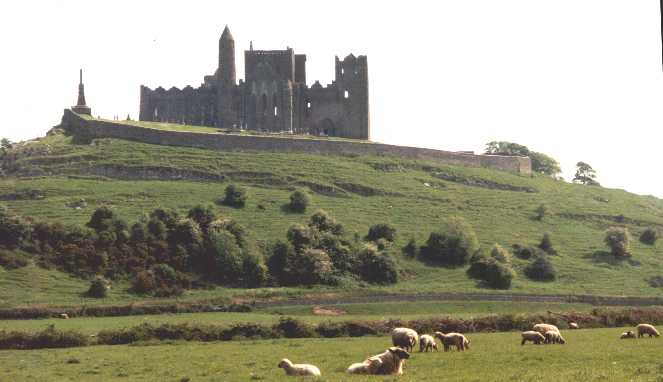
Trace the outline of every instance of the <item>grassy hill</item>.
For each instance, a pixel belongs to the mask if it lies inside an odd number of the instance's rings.
[[[345,226],[349,238],[356,232],[363,236],[372,224],[385,222],[394,225],[399,233],[395,247],[401,247],[412,237],[420,244],[450,216],[460,216],[473,226],[484,250],[497,242],[508,249],[514,244],[537,244],[544,232],[550,232],[559,256],[550,257],[558,273],[557,281],[541,283],[528,280],[521,271],[528,262],[513,258],[517,275],[511,291],[537,294],[552,293],[651,296],[660,296],[663,290],[649,286],[648,279],[663,274],[663,243],[652,246],[642,244],[636,239],[646,227],[663,229],[663,200],[631,194],[624,191],[570,184],[539,176],[532,177],[485,169],[450,166],[432,162],[369,156],[334,156],[257,152],[221,152],[190,148],[158,146],[114,139],[99,139],[84,145],[74,144],[70,137],[55,133],[44,138],[19,145],[9,165],[9,177],[0,178],[0,202],[17,214],[45,220],[84,224],[95,208],[106,204],[131,223],[158,206],[185,211],[198,204],[213,204],[230,182],[247,186],[249,197],[246,207],[239,209],[214,205],[219,214],[235,219],[247,228],[253,242],[269,242],[283,238],[290,224],[304,222],[315,209],[325,209]],[[79,299],[86,282],[32,266],[27,269],[7,271],[0,269],[0,283],[4,290],[19,290],[23,292],[0,294],[1,305],[43,302],[71,303]],[[465,273],[465,268],[449,269],[428,266],[397,254],[405,276],[400,283],[386,287],[364,286],[356,291],[423,292],[461,292],[494,291],[479,288]],[[634,238],[631,259],[616,262],[607,252],[603,240],[605,229],[614,225],[627,226]],[[312,196],[311,212],[304,215],[290,213],[283,207],[294,188],[310,189]],[[188,292],[186,298],[241,294],[245,291],[220,289]],[[534,210],[544,202],[550,211],[543,221],[533,220]],[[120,290],[114,292],[113,299],[134,298]],[[263,293],[302,292],[279,287]],[[41,280],[37,286],[25,278]],[[331,288],[319,288],[319,292],[330,292]]]

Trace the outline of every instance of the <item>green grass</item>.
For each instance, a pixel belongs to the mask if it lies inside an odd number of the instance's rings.
[[[565,332],[567,345],[521,346],[519,333],[471,334],[472,348],[465,352],[443,352],[420,354],[416,351],[406,364],[403,377],[349,376],[343,372],[351,363],[363,361],[368,356],[381,352],[390,345],[389,337],[366,337],[362,338],[241,341],[214,343],[179,343],[125,346],[96,346],[85,348],[27,351],[0,351],[0,380],[17,381],[88,380],[121,381],[131,380],[178,381],[188,377],[193,381],[245,381],[252,380],[285,381],[293,380],[276,367],[280,359],[286,357],[295,362],[316,364],[321,369],[323,377],[320,381],[537,381],[658,381],[663,378],[663,362],[660,358],[662,339],[618,340],[621,328],[570,331]]]
[[[587,312],[592,309],[592,305],[578,304],[523,303],[500,302],[416,302],[324,305],[340,309],[347,313],[337,316],[313,315],[311,305],[287,306],[261,309],[248,313],[199,313],[125,316],[121,317],[84,317],[65,320],[55,318],[49,319],[21,320],[0,320],[0,330],[12,330],[36,332],[45,329],[50,325],[55,325],[58,329],[65,330],[72,329],[88,334],[95,334],[104,329],[116,329],[133,327],[142,323],[150,323],[156,325],[164,323],[180,323],[222,325],[250,322],[264,324],[274,324],[283,316],[290,316],[311,323],[318,323],[328,321],[348,321],[352,320],[367,321],[381,320],[393,318],[408,320],[445,316],[464,319],[488,316],[494,314],[545,314],[549,311],[560,312]]]
[[[514,259],[516,275],[511,292],[539,294],[577,294],[661,296],[663,290],[649,286],[647,278],[663,274],[663,244],[648,246],[638,242],[637,237],[648,226],[663,228],[663,201],[618,190],[569,184],[538,176],[532,177],[484,169],[443,165],[438,163],[385,157],[357,157],[258,152],[221,152],[191,148],[159,146],[113,139],[99,139],[88,145],[73,145],[70,138],[56,134],[28,144],[41,149],[42,154],[23,155],[15,164],[26,173],[42,175],[30,178],[9,177],[0,180],[0,196],[24,187],[41,190],[45,197],[41,200],[19,200],[3,202],[15,213],[36,218],[84,225],[95,208],[106,204],[131,223],[157,207],[174,208],[183,213],[196,204],[212,204],[230,181],[247,187],[249,198],[246,208],[214,207],[219,214],[236,220],[248,228],[252,242],[270,242],[283,238],[290,224],[304,222],[315,209],[326,209],[345,226],[349,239],[356,232],[363,237],[371,224],[386,222],[397,227],[398,237],[393,250],[404,272],[401,283],[386,287],[361,285],[348,289],[320,288],[278,288],[260,291],[221,288],[187,293],[183,298],[193,299],[235,295],[244,296],[290,294],[391,292],[396,293],[442,292],[495,292],[480,288],[466,276],[464,268],[452,269],[429,267],[401,256],[398,249],[413,237],[419,245],[450,216],[461,216],[473,226],[485,250],[497,242],[508,249],[513,244],[537,244],[544,232],[550,232],[559,256],[551,258],[559,276],[556,281],[544,283],[527,280],[522,271],[528,262]],[[44,281],[33,285],[20,270],[0,272],[0,285],[15,292],[0,292],[0,305],[9,306],[24,303],[68,304],[78,299],[87,284],[52,272],[37,272]],[[623,215],[633,236],[632,259],[616,262],[604,253],[603,231],[616,223],[612,217]],[[138,176],[146,169],[157,169],[226,178],[224,182],[135,180],[101,176],[110,168]],[[534,189],[533,193],[496,190],[436,179],[431,174],[436,171]],[[282,209],[291,191],[298,187],[311,187],[313,196],[310,212],[304,215],[288,213]],[[533,220],[534,211],[542,202],[549,206],[550,214],[541,222]],[[68,207],[70,203],[84,197],[89,206],[79,210]],[[132,299],[120,283],[114,300]],[[366,187],[375,196],[366,196],[354,186]]]

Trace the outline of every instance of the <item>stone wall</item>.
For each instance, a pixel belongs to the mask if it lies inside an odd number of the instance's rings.
[[[85,119],[66,109],[63,116],[61,126],[82,139],[107,138],[117,138],[162,145],[194,147],[224,151],[260,151],[308,153],[330,155],[371,155],[436,161],[448,164],[490,168],[522,174],[531,174],[531,160],[526,157],[520,157],[466,154],[429,149],[375,143],[289,137],[255,136],[228,134],[210,134],[159,130],[93,119]]]

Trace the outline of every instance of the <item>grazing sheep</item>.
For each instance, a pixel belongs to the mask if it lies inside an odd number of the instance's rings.
[[[419,338],[417,332],[412,329],[408,328],[396,328],[392,330],[392,342],[394,346],[400,347],[410,352],[413,350]]]
[[[545,342],[545,337],[540,333],[536,331],[526,331],[521,333],[522,340],[521,345],[525,345],[524,344],[529,341],[532,342],[537,345],[541,344],[544,340]]]
[[[659,337],[660,335],[656,328],[653,326],[649,324],[640,324],[636,326],[638,338],[644,337],[645,334],[650,336],[649,337],[655,336],[653,337]]]
[[[562,337],[560,332],[556,331],[549,331],[545,333],[545,343],[548,344],[565,344],[566,342],[564,338]]]
[[[433,349],[438,350],[437,344],[433,336],[425,334],[420,336],[419,341],[420,352],[423,352],[432,351]]]
[[[58,316],[58,318],[63,319],[69,319],[69,317],[67,313],[60,313]]]
[[[455,346],[458,351],[463,351],[469,349],[470,342],[463,334],[457,333],[451,333],[445,334],[441,332],[435,332],[434,337],[440,339],[444,347],[445,352],[449,351],[451,346]]]
[[[284,369],[286,374],[292,376],[321,376],[321,373],[318,367],[308,364],[293,364],[289,359],[283,359],[279,362],[278,367]]]
[[[549,324],[541,323],[540,323],[533,326],[533,330],[545,335],[545,333],[549,331],[553,331],[560,332],[557,326]]]
[[[376,374],[382,364],[381,359],[377,358],[370,358],[360,363],[355,363],[349,366],[346,372],[350,374]]]
[[[410,354],[406,351],[398,347],[391,347],[382,353],[373,357],[369,357],[369,362],[379,358],[380,364],[375,373],[373,374],[382,374],[380,375],[392,374],[403,375],[403,367],[405,360],[409,358]]]
[[[628,332],[624,332],[620,335],[620,339],[635,339],[636,337],[635,333],[632,331],[626,331]]]
[[[570,327],[568,328],[572,330],[579,329],[579,325],[575,322],[569,322],[568,326]]]

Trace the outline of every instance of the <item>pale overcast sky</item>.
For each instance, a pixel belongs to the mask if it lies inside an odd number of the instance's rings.
[[[331,82],[334,75],[334,55],[368,55],[372,137],[374,141],[449,150],[482,150],[486,142],[493,140],[515,141],[560,160],[567,178],[573,177],[574,165],[579,159],[593,165],[604,186],[663,197],[660,166],[663,117],[663,81],[658,0],[543,0],[335,1],[22,1],[5,2],[0,17],[0,74],[1,136],[17,141],[44,135],[61,117],[62,109],[75,104],[79,67],[83,67],[87,101],[94,113],[110,119],[114,115],[138,117],[139,85],[171,87],[198,86],[217,66],[218,37],[227,23],[235,37],[238,78],[243,78],[243,52],[252,40],[256,49],[283,49],[287,46],[307,55],[307,81]]]

